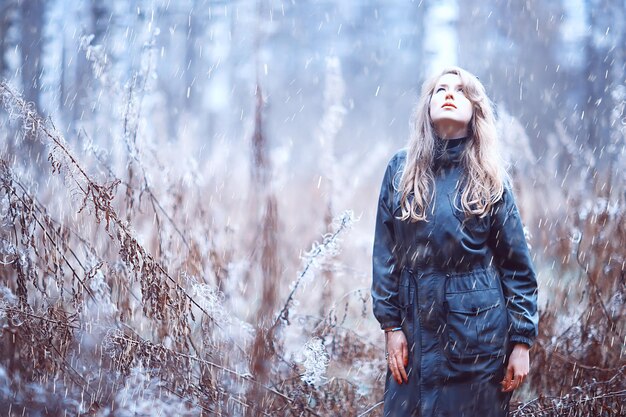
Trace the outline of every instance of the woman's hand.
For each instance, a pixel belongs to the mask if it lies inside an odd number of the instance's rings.
[[[386,338],[387,360],[389,368],[396,382],[401,385],[403,381],[408,383],[408,377],[406,373],[405,367],[408,366],[408,347],[406,338],[402,330],[398,330],[394,331],[386,332]]]
[[[515,390],[522,384],[529,371],[529,347],[524,344],[516,344],[514,347],[509,359],[505,376],[503,381],[501,381],[502,388],[502,392],[509,392]]]

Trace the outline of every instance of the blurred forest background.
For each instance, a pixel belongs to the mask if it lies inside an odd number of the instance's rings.
[[[539,276],[540,336],[531,353],[531,376],[515,394],[511,416],[624,416],[626,255],[625,183],[626,93],[626,0],[484,1],[288,0],[232,1],[184,0],[0,0],[0,414],[9,416],[302,415],[381,416],[385,372],[384,340],[370,309],[371,253],[376,203],[386,162],[408,140],[408,120],[424,77],[452,63],[466,68],[480,77],[496,107],[500,134]]]

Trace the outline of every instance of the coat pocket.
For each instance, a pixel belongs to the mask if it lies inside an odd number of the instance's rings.
[[[498,289],[494,288],[483,290],[446,294],[447,311],[446,330],[447,338],[445,351],[451,359],[462,360],[474,360],[479,357],[494,356],[501,356],[505,354],[507,334],[507,313]]]

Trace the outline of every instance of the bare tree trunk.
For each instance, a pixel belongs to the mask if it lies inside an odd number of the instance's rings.
[[[619,33],[615,33],[615,27],[619,27],[619,22],[615,20],[619,15],[618,11],[613,8],[610,0],[589,0],[586,5],[587,21],[591,29],[585,41],[586,68],[585,75],[587,94],[584,119],[589,135],[588,146],[597,158],[604,159],[607,153],[606,146],[610,144],[611,138],[611,113],[615,106],[614,99],[611,95],[616,83],[621,84],[624,80],[619,78],[614,79],[613,67],[618,61],[623,50],[623,44],[618,44],[619,38]],[[603,169],[602,162],[597,168]]]
[[[42,33],[43,27],[44,5],[43,0],[30,0],[28,1],[21,1],[20,7],[22,22],[21,29],[21,50],[22,58],[21,69],[23,88],[23,96],[27,102],[32,102],[36,111],[43,117],[44,116],[41,103],[41,79],[42,75],[43,39]],[[44,145],[34,138],[24,141],[29,158],[33,165],[38,170],[46,160],[45,148]]]
[[[325,111],[320,124],[319,138],[322,152],[321,165],[322,174],[325,179],[327,194],[326,209],[324,215],[325,228],[327,232],[332,231],[332,224],[335,214],[335,201],[338,191],[337,182],[335,150],[335,139],[342,126],[346,110],[342,104],[345,89],[345,85],[342,75],[341,63],[337,57],[327,58],[324,98]],[[320,315],[325,316],[332,302],[333,295],[335,259],[331,258],[326,261],[322,268],[323,281],[322,300],[320,307]]]
[[[98,94],[94,91],[96,84],[90,63],[87,58],[85,50],[79,49],[74,57],[75,62],[73,82],[69,87],[69,97],[67,102],[70,108],[71,128],[78,129],[82,123],[91,118],[93,100]],[[91,0],[89,9],[84,12],[88,15],[88,22],[84,36],[93,36],[90,42],[91,45],[106,45],[109,22],[111,16],[106,4],[97,0]]]
[[[0,79],[10,78],[14,70],[9,67],[9,63],[6,59],[6,55],[9,49],[12,49],[14,46],[8,37],[8,33],[16,23],[18,15],[18,3],[14,0],[2,0],[0,3]],[[12,132],[7,132],[6,139],[3,137],[0,141],[4,143],[0,148],[4,148],[9,156],[15,154],[15,139],[16,135]],[[13,128],[10,125],[6,125],[8,130]]]
[[[252,243],[252,248],[254,263],[260,266],[261,292],[261,297],[257,312],[256,323],[256,334],[251,353],[250,366],[256,380],[262,384],[268,383],[271,373],[271,361],[275,352],[274,341],[274,334],[270,330],[276,308],[277,291],[280,280],[280,269],[277,201],[270,184],[271,172],[266,140],[262,128],[262,115],[263,103],[261,88],[257,87],[257,104],[255,114],[255,129],[252,139],[252,183],[251,198],[253,208],[263,204],[264,209],[261,215],[260,228]],[[255,416],[264,408],[265,392],[254,384],[248,394],[248,399],[251,406],[248,410],[248,415]]]
[[[587,95],[585,105],[584,122],[587,128],[588,134],[588,140],[587,145],[592,149],[598,146],[601,139],[600,129],[598,117],[603,117],[596,112],[596,102],[602,95],[600,90],[603,80],[599,72],[602,66],[600,54],[594,42],[594,26],[598,24],[598,20],[597,11],[594,11],[595,7],[594,1],[589,1],[586,8],[587,17],[591,30],[586,39],[585,44],[585,74]]]
[[[197,95],[194,92],[194,87],[197,87],[195,82],[196,75],[202,72],[197,70],[196,59],[196,45],[198,41],[198,36],[201,28],[198,17],[195,15],[200,10],[197,4],[197,0],[194,0],[189,14],[187,32],[184,67],[185,69],[185,97],[183,101],[185,110],[191,110],[195,105]],[[210,25],[210,19],[205,23]]]
[[[11,47],[7,36],[11,27],[15,24],[16,16],[16,9],[17,3],[13,0],[2,0],[0,3],[0,78],[3,78],[7,76],[9,71],[8,64],[6,60],[6,53]]]
[[[90,10],[91,18],[91,23],[93,28],[94,42],[97,44],[101,44],[106,41],[109,29],[111,14],[107,6],[107,3],[100,0],[91,0],[91,6]]]
[[[458,22],[459,40],[459,60],[460,64],[479,76],[486,87],[492,100],[498,104],[502,103],[511,114],[522,121],[538,157],[547,150],[546,135],[554,130],[555,115],[566,117],[565,113],[558,115],[560,107],[567,94],[561,75],[558,71],[555,51],[560,35],[559,17],[562,13],[561,2],[541,2],[537,0],[530,0],[519,2],[507,0],[495,0],[492,7],[484,7],[484,3],[474,0],[459,1],[460,18]]]
[[[43,40],[42,34],[44,5],[42,0],[21,1],[22,25],[22,40],[21,45],[22,51],[22,77],[24,97],[27,101],[34,103],[36,109],[41,115],[42,109],[40,99],[40,92],[42,69],[42,62]]]
[[[89,108],[90,86],[91,82],[90,65],[85,55],[85,51],[80,48],[76,52],[73,78],[74,82],[70,84],[69,95],[67,103],[69,107],[71,120],[71,128],[77,130],[85,118]],[[92,39],[92,45],[95,44]]]
[[[254,206],[262,205],[264,209],[261,216],[261,228],[253,242],[254,262],[260,266],[261,276],[261,300],[257,311],[256,326],[256,334],[251,353],[250,367],[257,381],[265,385],[270,379],[272,368],[272,358],[275,352],[274,335],[270,329],[272,324],[276,306],[277,291],[280,278],[277,200],[272,189],[271,180],[272,173],[267,140],[263,128],[263,116],[264,102],[260,81],[259,58],[261,47],[262,2],[258,2],[257,7],[257,23],[255,44],[256,76],[256,89],[255,126],[252,138],[251,185],[251,200]],[[248,392],[248,401],[250,405],[246,414],[250,416],[255,416],[265,409],[266,392],[255,383]]]

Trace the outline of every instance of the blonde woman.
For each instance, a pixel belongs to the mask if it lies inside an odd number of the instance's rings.
[[[510,182],[497,151],[497,137],[492,106],[479,79],[462,68],[451,67],[425,82],[411,124],[412,130],[407,148],[396,153],[387,166],[379,196],[373,251],[373,276],[372,293],[374,314],[385,334],[388,367],[384,403],[384,416],[457,417],[506,417],[512,391],[520,386],[529,371],[529,350],[537,333],[537,288],[535,272]]]

